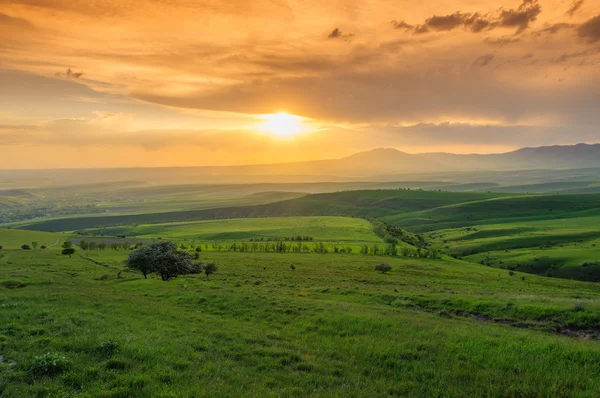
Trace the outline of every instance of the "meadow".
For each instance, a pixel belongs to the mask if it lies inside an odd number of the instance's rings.
[[[122,271],[126,251],[79,251],[71,258],[61,255],[58,246],[42,251],[4,250],[0,259],[0,393],[5,397],[50,396],[114,397],[255,396],[533,396],[597,396],[600,391],[600,346],[594,339],[600,317],[599,290],[596,284],[540,277],[498,270],[454,259],[434,260],[319,254],[202,253],[202,261],[215,261],[220,268],[208,281],[205,276],[186,276],[167,282]],[[375,264],[387,261],[393,269],[385,275],[374,270]]]
[[[109,214],[86,214],[28,220],[0,230],[0,396],[4,397],[56,397],[349,396],[598,396],[600,392],[600,297],[598,256],[600,209],[600,196],[407,190],[371,190],[287,196],[271,193],[257,196],[259,201],[211,208],[209,199],[194,210],[179,210],[185,196],[181,187],[175,190],[172,208],[148,205],[147,212],[133,213],[124,208]],[[168,240],[219,267],[215,275],[184,275],[167,282],[126,270],[124,262],[135,245]],[[272,247],[283,243],[285,250],[241,250],[239,244]],[[76,244],[74,256],[61,255],[61,244],[68,239]],[[168,189],[158,189],[160,202],[169,204]],[[385,274],[374,269],[383,262],[392,268]],[[22,250],[20,245],[38,242],[38,249]],[[398,248],[385,253],[362,248]],[[218,202],[224,189],[219,188],[213,199]],[[144,206],[142,192],[136,206]],[[82,241],[95,247],[85,251]]]

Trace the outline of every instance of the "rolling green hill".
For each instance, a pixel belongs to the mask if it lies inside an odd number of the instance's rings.
[[[121,272],[127,250],[78,251],[72,258],[61,256],[58,246],[44,251],[3,250],[0,255],[0,393],[4,397],[72,396],[77,397],[227,396],[567,396],[596,397],[600,392],[600,347],[596,328],[600,320],[600,294],[595,284],[509,272],[454,259],[433,260],[382,257],[351,254],[201,253],[201,260],[216,262],[219,269],[208,281],[204,275],[188,275],[165,283],[152,275],[148,280],[135,273]],[[373,268],[384,261],[393,268],[385,275]],[[323,237],[329,231],[342,233],[335,225],[324,225]],[[9,230],[6,234],[37,233]],[[236,225],[230,224],[226,230],[235,231]]]

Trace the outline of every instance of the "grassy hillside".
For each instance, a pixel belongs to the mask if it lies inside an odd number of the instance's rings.
[[[31,222],[21,226],[20,228],[49,231],[68,231],[111,226],[173,222],[228,218],[299,216],[348,216],[374,218],[419,211],[457,203],[487,199],[493,197],[503,197],[501,194],[441,192],[406,190],[364,190],[310,195],[299,198],[262,205],[173,212],[159,212],[147,214],[75,217]]]
[[[47,232],[31,231],[7,229],[0,228],[0,245],[5,249],[15,249],[20,248],[23,244],[27,244],[31,245],[32,242],[38,242],[40,248],[43,244],[48,247],[56,245],[62,241],[64,237],[60,234],[49,233]]]
[[[5,250],[0,260],[0,393],[3,397],[68,396],[77,397],[290,396],[591,396],[600,394],[600,349],[593,330],[600,321],[600,294],[595,284],[517,274],[456,260],[395,259],[352,255],[203,253],[202,260],[216,262],[220,269],[208,282],[204,276],[188,276],[169,282],[118,271],[127,252],[105,251],[79,252],[72,258],[61,256],[58,247],[44,251]],[[385,261],[393,267],[389,274],[374,272],[374,266]],[[42,358],[49,353],[57,367]]]
[[[268,218],[232,219],[180,223],[150,224],[109,228],[97,230],[93,229],[85,231],[86,233],[143,238],[159,238],[179,240],[195,240],[204,241],[227,240],[241,240],[255,238],[280,238],[302,236],[309,236],[317,241],[333,241],[380,242],[380,238],[374,233],[371,223],[365,220],[342,217],[287,217],[283,218],[274,217]]]

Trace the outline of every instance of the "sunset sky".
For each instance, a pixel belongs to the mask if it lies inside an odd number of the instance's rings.
[[[498,153],[525,146],[600,142],[600,0],[591,0],[265,0],[0,0],[0,168],[159,166],[249,164],[335,158],[378,147],[391,147],[408,152]]]

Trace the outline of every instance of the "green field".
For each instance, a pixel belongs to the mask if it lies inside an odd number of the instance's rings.
[[[48,247],[58,245],[66,236],[59,234],[35,231],[17,230],[0,228],[0,245],[5,249],[15,249],[20,248],[23,244],[27,244],[31,245],[32,242],[38,242],[39,246],[44,245]]]
[[[0,392],[3,397],[50,396],[144,397],[149,396],[366,396],[398,395],[413,396],[597,396],[600,391],[600,344],[576,336],[589,336],[600,321],[600,291],[595,284],[510,273],[457,260],[396,259],[350,255],[203,253],[202,260],[218,262],[219,270],[208,282],[204,276],[181,277],[168,283],[128,273],[118,274],[127,253],[118,251],[79,252],[72,258],[61,256],[58,247],[42,251],[5,250],[0,261],[0,356]],[[46,352],[65,358],[64,368],[51,375],[38,375],[31,369]],[[382,260],[392,265],[392,271],[385,275],[372,270]]]
[[[161,200],[144,204],[144,195],[153,190],[145,187],[132,208],[113,208],[113,213],[33,219],[16,224],[20,229],[0,229],[0,397],[58,397],[347,396],[565,396],[597,397],[600,393],[600,286],[593,282],[600,281],[600,195],[515,194],[405,190],[365,190],[286,197],[276,193],[256,194],[256,202],[210,205],[224,196],[195,196],[198,190],[178,187],[169,206],[168,189],[156,189]],[[213,276],[187,275],[167,282],[124,271],[124,262],[135,244],[171,240],[220,268]],[[60,242],[69,239],[78,245],[72,257],[61,255]],[[362,251],[362,247],[399,248],[385,256]],[[36,241],[50,248],[24,251],[19,246]],[[390,264],[393,270],[384,275],[373,268],[380,263]],[[240,243],[272,248],[240,251]],[[81,240],[97,244],[93,250],[82,250]],[[276,242],[287,243],[282,252],[274,250]],[[197,207],[193,210],[177,207],[185,202]],[[328,249],[323,252],[315,250],[321,243]],[[147,211],[132,214],[133,207]]]
[[[374,234],[371,223],[365,220],[342,217],[273,217],[269,218],[257,218],[216,220],[195,222],[155,224],[83,230],[84,233],[114,236],[122,235],[127,237],[146,238],[162,238],[174,240],[193,240],[206,241],[229,240],[241,240],[255,238],[277,238],[303,236],[308,236],[321,241],[380,242],[380,238]]]

